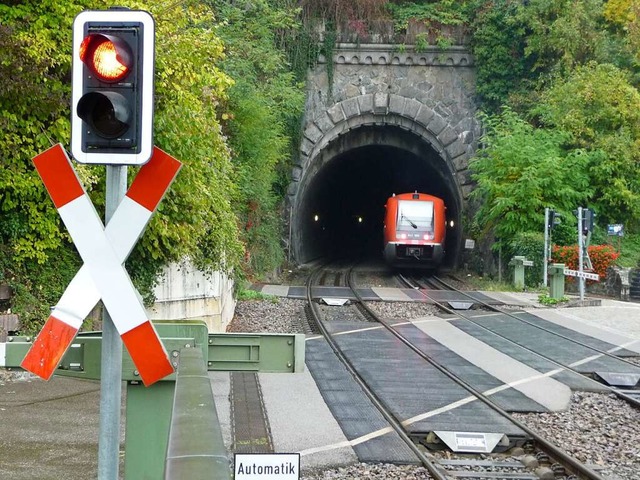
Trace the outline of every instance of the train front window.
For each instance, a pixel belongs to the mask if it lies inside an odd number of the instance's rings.
[[[433,202],[427,201],[407,201],[401,200],[398,202],[397,231],[416,232],[416,231],[427,232],[433,232],[434,224],[434,206]]]

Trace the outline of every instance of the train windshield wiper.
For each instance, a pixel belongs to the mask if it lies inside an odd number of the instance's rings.
[[[417,229],[418,228],[416,224],[410,219],[403,214],[401,214],[401,218],[406,219],[411,226],[415,229]]]

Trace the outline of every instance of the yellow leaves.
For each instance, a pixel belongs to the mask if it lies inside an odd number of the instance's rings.
[[[610,0],[605,3],[603,14],[606,19],[611,22],[621,26],[625,26],[635,20],[636,15],[632,7],[633,0]]]

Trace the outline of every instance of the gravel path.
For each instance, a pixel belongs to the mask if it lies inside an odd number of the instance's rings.
[[[573,395],[570,409],[564,412],[541,414],[517,414],[518,418],[534,430],[542,432],[545,436],[581,461],[593,465],[593,469],[598,469],[603,477],[612,480],[640,480],[640,412],[612,395],[577,392]],[[303,333],[303,328],[300,319],[304,311],[305,301],[290,299],[267,300],[238,302],[236,315],[230,326],[229,331],[239,331]],[[302,480],[391,479],[430,479],[428,472],[422,468],[407,466],[356,464],[348,467],[303,473]],[[431,305],[400,302],[369,302],[370,306],[386,316],[396,318],[415,318],[435,313]]]

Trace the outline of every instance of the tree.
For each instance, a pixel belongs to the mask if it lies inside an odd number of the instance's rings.
[[[69,137],[68,110],[69,85],[65,83],[65,76],[69,69],[70,61],[59,54],[54,47],[61,38],[59,30],[66,25],[70,33],[72,19],[47,14],[47,1],[36,5],[22,4],[10,7],[0,4],[0,48],[3,53],[3,59],[0,63],[0,128],[3,134],[0,144],[0,155],[3,167],[0,171],[0,243],[11,245],[11,254],[19,260],[32,259],[42,262],[46,259],[48,250],[58,248],[65,239],[59,228],[60,222],[56,211],[31,163],[30,159],[56,142]]]
[[[579,203],[588,199],[591,193],[586,168],[589,161],[589,153],[583,150],[568,151],[563,147],[567,137],[559,131],[535,128],[509,109],[505,109],[501,114],[483,118],[487,133],[483,137],[484,147],[471,165],[473,176],[478,184],[472,195],[482,203],[475,217],[475,222],[485,235],[492,230],[501,244],[508,245],[518,233],[540,231],[544,221],[544,208],[549,207],[562,212],[569,212]]]
[[[532,68],[525,54],[525,27],[518,18],[518,10],[521,3],[511,0],[499,0],[494,2],[488,2],[476,11],[473,21],[471,48],[476,59],[477,77],[477,91],[479,103],[485,111],[495,113],[514,95],[520,90],[528,91],[528,84],[527,80]]]
[[[598,60],[608,58],[604,48],[609,42],[607,31],[604,27],[603,0],[530,0],[519,9],[520,21],[527,27],[525,54],[535,59],[534,69],[544,73],[564,73],[576,66],[594,60]]]
[[[628,74],[613,65],[591,63],[577,67],[567,78],[556,81],[542,97],[542,102],[535,111],[545,126],[567,132],[572,147],[590,152],[590,161],[588,165],[589,181],[594,191],[593,201],[603,221],[633,225],[640,214],[640,178],[637,173],[637,166],[640,161],[640,92],[630,84]]]
[[[235,182],[238,186],[234,207],[241,229],[241,236],[247,252],[246,274],[260,275],[274,271],[284,258],[281,243],[281,218],[279,207],[283,192],[276,192],[278,183],[286,183],[291,167],[291,153],[299,140],[290,127],[299,124],[304,104],[304,85],[296,80],[283,50],[278,47],[278,35],[300,28],[297,9],[286,5],[278,6],[278,2],[262,0],[241,6],[224,1],[213,1],[216,10],[225,21],[218,30],[225,43],[226,55],[220,66],[236,80],[230,91],[221,120],[231,148]]]
[[[233,81],[220,67],[224,56],[224,46],[216,31],[217,26],[213,11],[205,5],[174,5],[167,9],[153,5],[160,13],[155,15],[157,28],[156,63],[156,111],[155,128],[157,143],[183,162],[184,166],[167,196],[160,205],[158,213],[139,245],[139,249],[135,253],[146,261],[165,264],[188,256],[204,269],[219,269],[229,271],[239,267],[242,259],[242,248],[238,240],[238,231],[232,204],[237,189],[234,185],[230,150],[218,119],[221,106]]]
[[[20,319],[26,323],[44,321],[50,305],[54,304],[76,269],[77,255],[68,241],[58,215],[34,170],[31,159],[54,143],[69,144],[70,65],[71,24],[75,15],[84,9],[106,9],[111,5],[100,0],[61,2],[51,0],[28,0],[12,5],[0,4],[0,44],[4,58],[0,65],[0,126],[4,134],[0,142],[3,167],[0,171],[0,250],[3,254],[0,277],[14,286],[18,294],[14,304],[16,313],[31,312]],[[156,84],[155,143],[182,161],[184,166],[128,262],[128,266],[137,285],[150,295],[159,268],[166,263],[189,256],[204,269],[220,268],[236,272],[243,258],[235,216],[231,206],[235,193],[230,151],[217,119],[220,107],[233,80],[218,68],[223,56],[223,46],[215,31],[215,18],[211,9],[198,3],[163,3],[123,2],[127,6],[149,10],[156,19]],[[104,167],[78,166],[78,170],[97,207],[104,205]],[[43,286],[40,279],[55,277],[55,281]],[[50,260],[76,258],[62,263]]]

